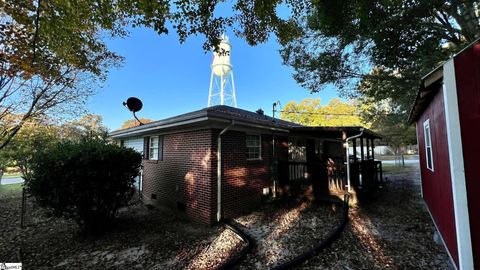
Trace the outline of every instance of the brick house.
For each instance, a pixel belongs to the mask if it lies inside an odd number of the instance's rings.
[[[131,128],[115,131],[110,134],[111,138],[125,146],[135,149],[143,154],[143,174],[137,181],[137,186],[146,200],[183,211],[193,220],[203,223],[212,224],[221,217],[234,217],[258,206],[264,197],[283,192],[289,192],[290,183],[311,180],[327,170],[318,170],[314,168],[325,168],[325,159],[342,166],[345,159],[343,144],[344,137],[359,134],[359,127],[339,128],[329,127],[307,127],[267,116],[262,114],[225,106],[215,106]],[[363,134],[370,143],[373,154],[373,138],[380,138],[367,129]]]

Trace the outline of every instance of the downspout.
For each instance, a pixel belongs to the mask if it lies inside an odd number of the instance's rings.
[[[235,124],[234,120],[232,120],[229,126],[225,127],[219,134],[217,138],[217,221],[219,222],[221,221],[223,217],[222,212],[222,199],[221,201],[222,193],[222,183],[221,185],[222,177],[222,162],[221,147],[222,145],[221,140],[221,136],[226,132]]]
[[[350,194],[351,190],[350,175],[349,149],[349,142],[351,139],[355,139],[362,136],[364,132],[364,129],[362,128],[359,130],[361,131],[359,134],[346,138],[345,144],[346,150],[346,156],[347,174],[347,181],[348,191]]]

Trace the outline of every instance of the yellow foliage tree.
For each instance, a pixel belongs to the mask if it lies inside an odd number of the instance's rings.
[[[130,120],[126,120],[122,125],[120,129],[125,129],[135,127],[140,125],[140,124],[136,119],[132,119]],[[146,124],[154,121],[155,120],[144,118],[140,118],[140,121],[144,124]]]
[[[323,106],[321,104],[321,100],[317,98],[318,99],[303,99],[299,104],[295,101],[291,101],[285,105],[281,112],[280,117],[285,120],[308,126],[363,126],[368,127],[371,125],[363,121],[360,114],[364,106],[358,101],[344,102],[337,98],[331,99],[329,103]]]

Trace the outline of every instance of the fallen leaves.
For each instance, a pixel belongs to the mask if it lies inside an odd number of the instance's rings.
[[[17,262],[19,247],[25,268],[114,269],[134,268],[141,269],[210,269],[219,265],[241,249],[245,243],[232,232],[220,226],[207,227],[189,222],[163,209],[148,209],[139,203],[121,211],[116,229],[99,238],[86,239],[76,235],[77,225],[72,221],[45,216],[45,212],[29,203],[26,229],[19,230],[20,197],[0,198],[0,261]],[[435,244],[433,240],[434,226],[421,201],[418,171],[408,170],[399,174],[389,175],[385,190],[374,200],[361,201],[358,207],[351,209],[349,222],[340,236],[331,246],[299,267],[301,269],[452,269],[448,256],[442,246]],[[242,230],[255,240],[255,248],[235,267],[239,269],[267,269],[293,258],[311,248],[325,237],[341,221],[342,209],[328,204],[318,205],[305,200],[294,199],[278,203],[266,204],[256,211],[236,219]]]

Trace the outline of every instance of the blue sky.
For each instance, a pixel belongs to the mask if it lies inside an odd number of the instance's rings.
[[[125,57],[124,64],[119,68],[111,69],[108,78],[96,95],[89,100],[88,105],[89,113],[102,115],[105,125],[111,129],[118,129],[125,120],[132,119],[132,115],[122,104],[128,97],[133,96],[140,98],[143,102],[143,108],[137,115],[144,118],[150,118],[156,120],[203,108],[207,106],[211,70],[212,52],[205,53],[202,47],[204,40],[202,36],[188,38],[186,43],[180,44],[175,33],[160,36],[150,29],[138,28],[132,30],[128,38],[106,41],[110,49]],[[245,41],[227,32],[232,44],[231,60],[234,67],[234,75],[237,104],[239,108],[254,111],[262,107],[266,114],[271,115],[272,103],[278,100],[283,105],[292,100],[300,101],[305,98],[321,98],[323,104],[327,103],[332,98],[338,96],[333,87],[319,93],[310,94],[309,90],[299,87],[292,77],[293,72],[291,68],[283,65],[278,51],[279,47],[273,36],[268,43],[253,47],[248,45]]]

